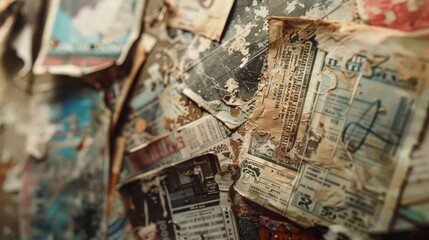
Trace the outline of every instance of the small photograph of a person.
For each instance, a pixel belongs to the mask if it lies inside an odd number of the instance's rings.
[[[192,179],[192,188],[195,194],[196,195],[200,195],[204,193],[203,184],[201,184],[205,181],[204,176],[202,169],[201,164],[197,162],[194,162],[194,167],[189,170],[186,174],[188,176]]]
[[[220,170],[219,162],[216,155],[210,154],[199,156],[174,166],[166,170],[166,179],[165,181],[172,208],[180,207],[191,204],[196,204],[208,201],[212,201],[219,198],[219,187],[215,180],[215,176]]]

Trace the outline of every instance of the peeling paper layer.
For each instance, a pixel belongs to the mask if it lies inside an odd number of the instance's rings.
[[[284,15],[297,17],[306,16],[313,18],[324,18],[348,21],[353,20],[353,5],[349,2],[338,0],[299,1],[293,0],[249,1],[237,1],[234,7],[234,16],[226,28],[224,37],[219,44],[213,44],[212,48],[199,52],[198,58],[188,59],[183,69],[183,81],[186,85],[185,94],[194,101],[231,128],[236,128],[245,122],[249,118],[250,109],[253,104],[252,98],[257,91],[259,82],[265,65],[267,46],[267,30],[266,15]],[[239,84],[237,93],[228,91],[228,83],[232,79]],[[198,45],[191,48],[196,49]],[[187,54],[183,55],[186,59]]]
[[[402,195],[401,201],[401,205],[407,207],[411,208],[415,205],[421,205],[426,203],[429,198],[429,193],[426,191],[422,191],[422,189],[429,189],[429,177],[427,173],[429,170],[429,159],[426,157],[429,156],[429,133],[428,122],[426,122],[426,128],[424,132],[420,132],[421,136],[421,141],[411,156],[410,167],[410,173],[407,178]],[[419,104],[420,108],[416,110],[416,117],[421,118],[425,118],[428,111],[429,106],[423,104]],[[424,95],[421,100],[425,103],[429,102],[429,91],[426,91]],[[415,132],[415,136],[419,136],[419,132]]]
[[[235,189],[246,197],[305,226],[310,226],[316,223],[328,225],[335,223],[348,228],[350,236],[387,230],[399,195],[399,191],[409,163],[408,155],[416,141],[415,133],[420,131],[424,118],[419,115],[412,115],[417,103],[427,105],[427,100],[422,101],[423,91],[428,88],[428,60],[427,56],[428,42],[411,38],[405,33],[354,24],[290,18],[270,17],[269,22],[269,50],[267,62],[268,66],[255,99],[255,107],[246,126],[247,132],[241,158],[242,175],[235,185]]]

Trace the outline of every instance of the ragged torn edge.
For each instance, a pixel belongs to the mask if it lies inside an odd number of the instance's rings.
[[[420,188],[425,188],[428,182],[426,171],[429,166],[427,159],[424,158],[427,156],[428,151],[427,147],[429,143],[429,106],[424,110],[423,104],[416,108],[415,113],[417,119],[422,119],[427,118],[424,122],[424,126],[421,131],[417,140],[419,144],[416,144],[413,150],[411,157],[411,168],[408,175],[402,192],[401,193],[401,198],[400,205],[403,207],[414,207],[412,206],[423,204],[429,201],[429,194],[426,192],[422,192]],[[429,98],[429,93],[427,92],[423,95],[422,99]],[[429,99],[425,99],[427,100],[422,100],[423,102],[428,101],[429,103]],[[416,170],[419,173],[415,173]]]
[[[411,168],[413,164],[412,164],[414,156],[413,156],[421,147],[425,147],[424,142],[428,141],[428,137],[429,109],[429,90],[426,90],[421,97],[417,99],[417,105],[413,112],[414,112],[413,118],[417,119],[421,119],[422,128],[419,129],[419,125],[414,125],[409,128],[410,134],[406,141],[414,148],[411,150],[412,154],[411,161]],[[405,208],[420,204],[428,201],[429,199],[427,194],[423,193],[419,196],[413,194],[413,191],[406,191],[410,188],[420,188],[417,190],[421,191],[422,186],[417,185],[412,187],[413,183],[407,183],[412,175],[414,169],[408,169],[408,174],[403,186],[401,193],[400,191],[401,197],[399,200],[398,205]],[[420,136],[417,138],[411,136],[413,136]],[[400,210],[398,214],[402,215]],[[424,160],[427,162],[427,159]]]
[[[247,24],[244,28],[237,24],[233,27],[242,31],[237,32],[233,37],[223,42],[212,51],[206,56],[200,59],[196,59],[193,64],[192,64],[182,71],[187,72],[194,67],[213,55],[219,51],[223,49],[230,49],[231,45],[235,42],[237,42],[237,39],[241,39],[246,37],[251,27],[257,27],[251,24]],[[243,22],[252,22],[249,20],[253,18],[262,17],[267,18],[269,13],[264,5],[262,1],[260,5],[253,3],[251,7],[246,7],[246,10],[249,14],[244,17]],[[336,6],[335,6],[318,19],[326,19],[344,6],[349,0],[343,0]],[[261,29],[268,31],[268,22],[266,18],[262,27],[261,25]],[[284,3],[280,1],[281,2],[277,5],[272,8],[280,8],[284,7]],[[261,51],[263,51],[268,49],[266,44]],[[246,63],[242,63],[243,67]],[[263,42],[268,44],[268,39],[267,42]],[[238,49],[241,51],[243,48]],[[256,53],[260,55],[260,52]]]
[[[253,98],[247,101],[243,100],[238,97],[239,91],[239,82],[230,75],[223,88],[216,89],[225,93],[222,99],[209,101],[205,100],[198,94],[184,84],[184,88],[183,93],[192,100],[225,124],[225,125],[231,129],[235,129],[237,128],[247,121],[253,106],[254,100]],[[262,43],[261,50],[255,53],[251,60],[249,58],[249,54],[246,50],[247,56],[242,57],[248,59],[238,68],[246,68],[247,66],[253,59],[263,57],[263,63],[262,70],[266,68],[267,64],[268,44],[268,39]],[[246,34],[246,32],[251,30],[242,29],[242,31],[232,38],[215,49],[208,56],[193,63],[193,65],[187,68],[185,71],[189,71],[193,67],[203,62],[208,57],[212,55],[230,42],[232,42]],[[266,18],[264,21],[264,31],[268,31],[268,23]],[[263,77],[263,71],[259,74],[258,81]],[[226,72],[224,76],[230,73]]]
[[[43,62],[48,53],[51,37],[50,35],[53,28],[56,14],[55,8],[57,8],[61,0],[50,0],[48,6],[48,13],[46,19],[41,41],[42,45],[40,50],[36,57],[36,60],[33,67],[33,74],[39,75],[49,73],[55,75],[60,75],[65,74],[74,77],[79,77],[105,69],[115,65],[121,65],[125,61],[132,46],[139,36],[142,25],[142,19],[147,0],[137,0],[137,5],[134,10],[134,27],[131,29],[132,33],[129,38],[121,53],[115,61],[109,61],[96,66],[87,67],[83,66],[79,66],[71,64],[54,66],[47,66],[43,65]]]
[[[189,88],[185,88],[184,94],[190,98],[223,122],[232,129],[236,128],[248,120],[248,118],[252,110],[254,99],[245,102],[241,101],[240,105],[236,106],[224,100],[227,95],[221,100],[207,101]],[[252,26],[246,25],[246,27],[241,29],[234,37],[223,43],[216,49],[215,49],[206,57],[195,62],[184,71],[188,71],[195,66],[201,63],[206,58],[212,55],[220,49],[225,48],[231,43],[229,50],[237,39],[242,39],[249,33]],[[266,69],[267,64],[268,44],[268,38],[267,38],[261,50],[255,54],[254,58],[258,57],[263,53],[264,64],[262,69]],[[346,1],[341,1],[340,3],[320,18],[322,19],[326,18],[342,7]],[[249,56],[244,55],[242,59],[248,59],[241,64],[240,68],[244,68],[249,61]],[[240,48],[233,51],[243,51],[248,54],[248,50],[245,50],[245,45],[241,44]],[[263,30],[268,32],[268,23],[266,18],[264,22]],[[255,93],[256,96],[262,87],[260,85]],[[264,10],[261,9],[257,10],[255,6],[253,9],[255,12]],[[263,78],[263,73],[261,72],[259,79]]]
[[[274,73],[267,72],[268,68],[268,64],[269,58],[268,60],[269,50],[270,46],[277,44],[277,41],[270,41],[269,37],[268,20],[276,17],[268,16],[265,21],[266,26],[267,30],[267,34],[265,42],[266,42],[266,48],[264,60],[264,70],[261,74],[258,85],[258,87],[252,99],[251,98],[252,103],[252,107],[248,115],[248,118],[244,125],[242,125],[244,132],[254,131],[255,129],[259,127],[258,121],[257,121],[260,116],[257,111],[258,109],[257,103],[259,99],[262,99],[262,102],[264,102],[266,88],[269,88],[270,83],[270,79]],[[252,137],[251,135],[245,134],[243,136],[243,142],[239,149],[239,161],[240,163],[245,160],[246,153],[248,150],[248,146]],[[274,130],[271,125],[270,132]]]
[[[227,91],[228,86],[220,86],[216,89],[225,93],[223,99],[211,101],[207,101],[200,96],[190,88],[186,87],[184,93],[186,95],[202,107],[207,110],[232,129],[236,128],[246,121],[250,109],[253,102],[250,100],[246,102],[239,98],[232,88],[229,87],[230,91]],[[237,30],[237,33],[231,38],[223,42],[209,53],[208,55],[201,58],[197,58],[182,71],[185,73],[200,64],[208,58],[222,50],[228,49],[229,55],[237,51],[243,54],[242,62],[239,68],[246,68],[247,64],[253,59],[261,57],[262,54],[266,55],[266,47],[267,43],[258,43],[262,45],[259,51],[255,52],[254,56],[250,60],[248,50],[249,44],[237,44],[244,41],[244,38],[249,34],[252,27],[257,27],[253,24],[248,24],[242,27],[238,24],[234,26]],[[268,13],[266,7],[255,4],[254,3],[252,8],[245,11],[252,10],[258,16],[248,15],[244,19],[265,17]],[[265,20],[260,30],[267,31],[267,21]],[[233,86],[228,82],[232,83],[237,80],[230,76],[227,83],[227,85]],[[227,71],[224,76],[233,71],[226,69]],[[263,60],[267,58],[262,55]],[[260,72],[259,78],[262,74]],[[212,106],[215,109],[211,109]]]
[[[183,89],[183,94],[184,94],[196,103],[198,106],[203,108],[208,111],[215,117],[224,123],[229,129],[234,129],[238,127],[247,120],[248,114],[247,112],[250,107],[246,105],[243,112],[243,106],[237,107],[230,107],[226,105],[226,104],[219,100],[215,100],[207,102],[199,95],[188,88]]]
[[[395,173],[394,177],[400,177],[405,178],[409,172],[410,156],[414,148],[420,144],[416,136],[419,136],[427,123],[425,121],[428,117],[427,113],[427,109],[429,109],[429,91],[427,88],[424,93],[416,100],[416,106],[413,110],[414,113],[411,118],[411,122],[414,122],[414,124],[408,126],[407,133],[406,137],[402,146],[407,150],[399,152],[401,153],[398,158],[402,159],[402,168],[398,168],[402,172]],[[385,206],[385,208],[396,209],[399,207],[399,204],[404,204],[400,198],[399,198],[402,192],[400,188],[406,186],[406,178],[405,181],[398,185],[398,191],[391,191],[386,193],[386,198],[397,199],[394,201],[384,201],[392,204]],[[391,224],[394,215],[394,211],[392,211],[392,214],[388,216],[382,216]],[[385,229],[376,229],[370,233],[372,234],[385,233]],[[393,187],[390,185],[389,189]],[[393,181],[392,185],[395,183]]]

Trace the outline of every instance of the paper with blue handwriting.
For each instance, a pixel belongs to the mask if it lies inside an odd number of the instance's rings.
[[[333,224],[342,225],[352,238],[374,232],[384,231],[388,229],[409,164],[409,157],[426,117],[415,113],[416,107],[422,105],[427,109],[429,59],[427,53],[429,44],[426,40],[414,38],[402,32],[356,24],[293,18],[270,17],[269,22],[269,51],[267,61],[268,66],[255,97],[255,107],[246,126],[247,130],[243,150],[240,157],[242,172],[240,179],[236,182],[235,189],[247,198],[306,226],[321,224],[329,226]]]

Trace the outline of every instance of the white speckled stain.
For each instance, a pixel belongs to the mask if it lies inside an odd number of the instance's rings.
[[[233,26],[235,27],[237,33],[228,49],[228,55],[231,55],[236,52],[240,52],[243,56],[242,60],[241,58],[241,63],[239,67],[244,67],[247,63],[249,60],[249,49],[250,43],[246,41],[246,37],[250,34],[251,30],[255,25],[251,23],[247,23],[247,24],[244,28],[240,25],[237,24]]]
[[[262,6],[258,9],[256,9],[254,10],[255,18],[256,19],[258,19],[258,17],[265,18],[268,16],[269,12],[267,8],[268,7]]]
[[[297,6],[304,7],[304,4],[300,3],[299,0],[293,0],[293,1],[288,4],[287,4],[286,8],[286,12],[289,13],[293,12],[296,8]]]
[[[323,7],[320,3],[315,3],[310,9],[306,11],[305,17],[309,18],[318,19],[323,17],[326,13],[326,12]]]
[[[230,93],[233,93],[237,91],[239,86],[236,80],[232,78],[230,78],[226,81],[225,85],[226,91]]]
[[[389,10],[390,11],[386,11],[385,14],[385,18],[384,23],[387,25],[389,25],[395,21],[396,17],[394,12]]]
[[[408,11],[413,12],[413,11],[417,11],[421,6],[422,5],[424,0],[408,0],[408,4],[407,5]]]

